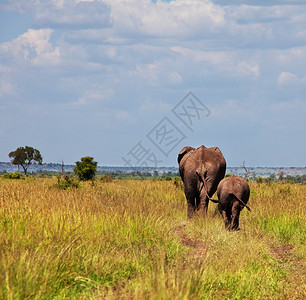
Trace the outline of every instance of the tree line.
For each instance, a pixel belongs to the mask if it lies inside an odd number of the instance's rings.
[[[18,166],[18,171],[21,165],[24,172],[24,176],[27,177],[28,175],[28,170],[29,166],[33,164],[37,164],[41,165],[43,160],[42,156],[39,150],[29,146],[20,147],[13,151],[8,154],[9,158],[12,158],[11,163]],[[80,161],[75,162],[76,166],[74,169],[74,173],[78,176],[81,181],[87,180],[91,180],[94,178],[97,171],[96,166],[97,168],[97,163],[93,157],[87,156],[86,157],[82,157]],[[17,174],[12,177],[18,177],[18,174]]]
[[[65,172],[70,177],[77,176],[81,181],[94,179],[98,174],[102,180],[113,179],[123,179],[146,180],[178,180],[179,174],[178,172],[166,172],[159,174],[156,170],[152,173],[148,172],[143,172],[136,170],[131,172],[117,171],[97,171],[97,163],[93,157],[88,156],[82,157],[80,161],[75,162],[76,166],[73,172]],[[22,178],[19,169],[21,167],[23,168],[25,178],[29,175],[37,177],[50,177],[57,176],[59,172],[57,171],[51,171],[43,170],[32,172],[27,171],[32,164],[37,164],[41,165],[43,160],[42,156],[39,150],[29,146],[20,147],[8,154],[12,164],[18,166],[18,171],[13,173],[8,173],[5,171],[0,172],[0,174],[4,175],[8,178],[17,179]],[[285,176],[284,172],[280,172],[277,177],[274,173],[265,178],[261,177],[251,176],[243,164],[246,171],[245,179],[260,183],[267,182],[277,182],[302,183],[306,183],[306,175],[299,175],[295,176],[289,175]],[[63,170],[62,168],[61,176],[63,177]]]

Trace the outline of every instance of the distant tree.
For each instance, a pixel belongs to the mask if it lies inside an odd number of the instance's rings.
[[[246,168],[245,161],[243,161],[243,167],[246,173],[245,177],[248,181],[249,180],[250,172],[250,170]]]
[[[91,157],[87,156],[88,157],[83,157],[81,158],[81,162],[79,161],[76,162],[76,166],[74,169],[75,174],[79,177],[80,180],[91,180],[94,178],[97,171],[96,166],[97,168],[97,161],[96,163],[93,159],[95,158]]]
[[[24,147],[20,147],[18,148],[14,151],[10,152],[8,156],[12,159],[11,163],[15,165],[18,165],[18,167],[21,165],[24,171],[26,177],[27,175],[27,171],[29,166],[33,163],[37,163],[41,165],[42,163],[42,157],[39,150],[33,148],[33,147],[26,146]]]
[[[257,183],[262,183],[266,180],[262,177],[257,177],[256,180]]]
[[[65,177],[64,176],[64,162],[62,159],[61,164],[61,178]]]
[[[266,182],[272,182],[276,181],[276,175],[273,173],[269,175],[270,176],[266,178]]]
[[[279,171],[278,174],[279,181],[283,181],[284,179],[284,174],[286,174],[282,171]]]

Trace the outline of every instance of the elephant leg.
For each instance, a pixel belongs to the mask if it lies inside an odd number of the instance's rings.
[[[204,217],[205,216],[207,215],[209,199],[208,198],[205,191],[203,190],[202,190],[198,198],[198,201],[197,202],[199,203],[198,207],[199,211],[203,212]]]
[[[193,215],[195,211],[195,206],[193,206],[189,201],[187,204],[187,217],[188,219],[192,218]]]
[[[236,201],[233,203],[232,210],[232,217],[231,226],[231,230],[239,230],[239,220],[240,212],[241,210],[240,205],[238,201]]]
[[[196,209],[195,201],[195,197],[194,193],[191,192],[187,190],[185,190],[185,194],[187,201],[187,218],[190,219],[193,215]]]
[[[223,208],[219,206],[218,209],[219,207],[219,211],[223,218],[225,226],[226,229],[230,229],[231,221],[231,217],[230,213]]]

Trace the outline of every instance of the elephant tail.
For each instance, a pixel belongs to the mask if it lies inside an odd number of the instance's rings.
[[[208,199],[214,203],[219,203],[219,201],[211,198],[210,197],[208,194],[208,190],[207,188],[205,176],[203,171],[199,170],[197,170],[196,173],[199,178],[199,179],[201,182],[200,193],[204,187],[204,190]]]
[[[214,203],[219,203],[219,200],[216,200],[211,198],[207,195],[210,201],[212,201]]]
[[[238,197],[233,193],[230,193],[230,195],[234,196],[240,203],[250,211],[251,211],[251,208]]]

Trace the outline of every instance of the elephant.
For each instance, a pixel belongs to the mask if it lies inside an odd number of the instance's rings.
[[[184,191],[187,202],[187,215],[188,219],[192,217],[195,211],[201,211],[205,217],[207,211],[210,197],[216,192],[219,182],[224,178],[226,169],[226,162],[220,149],[216,147],[207,148],[203,145],[198,148],[194,148],[189,146],[184,147],[179,153],[177,158],[179,166],[179,172],[184,184]]]
[[[250,189],[247,181],[240,177],[235,175],[232,175],[221,180],[217,188],[218,204],[218,209],[223,218],[225,224],[225,228],[229,230],[239,230],[239,221],[240,211],[245,207],[249,210],[251,209],[246,205],[249,199],[250,193]]]

